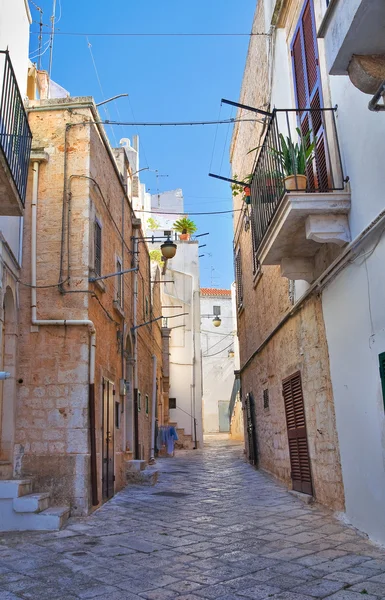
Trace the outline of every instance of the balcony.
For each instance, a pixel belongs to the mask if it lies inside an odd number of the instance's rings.
[[[263,143],[256,151],[256,157],[250,189],[250,197],[254,250],[262,265],[280,265],[282,275],[292,279],[301,279],[311,282],[315,277],[315,258],[322,245],[332,244],[336,250],[351,240],[347,214],[350,209],[350,194],[346,192],[336,131],[334,109],[311,108],[298,110],[274,110],[267,126]]]
[[[0,79],[1,83],[0,110],[0,216],[22,216],[24,207],[32,137],[22,99],[8,51],[0,51]]]
[[[333,75],[347,75],[349,66],[353,55],[360,56],[385,55],[385,4],[383,0],[341,0],[330,0],[327,10],[318,32],[318,37],[325,39],[326,56],[328,72]]]

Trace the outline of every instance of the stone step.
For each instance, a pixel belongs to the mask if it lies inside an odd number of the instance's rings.
[[[13,468],[12,463],[11,463],[7,461],[0,461],[0,480],[7,480],[12,479],[13,473]]]
[[[10,479],[8,480],[0,480],[0,499],[18,498],[19,497],[24,496],[32,492],[32,484],[31,480],[26,479],[22,480],[17,480]]]
[[[35,529],[39,529],[54,530],[61,529],[67,521],[69,517],[70,513],[70,507],[66,506],[62,507],[53,507],[46,509],[35,516],[41,519],[40,526]]]
[[[20,513],[39,513],[49,508],[50,494],[48,493],[38,493],[34,494],[29,494],[13,499],[13,508],[15,512]]]
[[[126,472],[137,472],[144,471],[146,467],[146,461],[142,460],[128,460],[130,461],[126,461]]]
[[[156,484],[158,480],[159,470],[152,468],[148,468],[143,471],[130,471],[126,473],[126,478],[127,484],[138,485],[142,485],[151,486]]]

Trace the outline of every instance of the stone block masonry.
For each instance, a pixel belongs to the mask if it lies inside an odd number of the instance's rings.
[[[113,273],[132,267],[132,209],[123,184],[128,181],[130,165],[123,161],[120,173],[102,129],[91,123],[99,118],[91,98],[67,98],[31,102],[29,118],[35,149],[48,155],[48,161],[39,168],[37,223],[37,286],[44,286],[37,290],[37,319],[89,319],[94,323],[96,334],[95,381],[96,493],[99,504],[125,485],[125,467],[129,422],[135,417],[128,412],[127,396],[121,395],[121,381],[127,378],[125,351],[132,324],[134,286],[132,272],[119,277],[115,276],[98,283],[89,282],[89,277]],[[88,328],[83,326],[47,326],[31,327],[31,292],[27,286],[20,289],[19,368],[15,445],[15,474],[21,477],[31,477],[37,490],[50,492],[55,504],[70,504],[72,514],[84,515],[94,508],[91,495],[91,448],[89,403],[90,341]],[[153,324],[141,329],[138,337],[139,387],[142,392],[142,410],[139,416],[139,440],[144,457],[148,460],[151,444],[152,354],[157,353],[159,383],[162,371],[160,328]],[[152,303],[150,263],[146,247],[142,243],[139,259],[140,278],[138,298],[140,321],[161,315],[159,299]],[[30,258],[32,173],[31,168],[28,187],[24,228],[24,264],[21,280],[31,282]],[[100,240],[96,241],[96,222],[101,229]],[[145,395],[149,397],[148,412],[145,406]],[[108,385],[111,392],[107,397],[105,390]],[[158,298],[156,289],[152,296]]]

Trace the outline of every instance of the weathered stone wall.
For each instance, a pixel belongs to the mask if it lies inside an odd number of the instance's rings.
[[[16,416],[15,453],[16,475],[33,476],[37,490],[50,492],[57,504],[71,503],[73,514],[83,514],[89,508],[88,381],[89,336],[87,327],[42,326],[36,331],[31,331],[31,289],[21,285],[20,292],[19,364],[19,381]],[[30,114],[30,123],[34,138],[34,147],[43,148],[49,155],[49,162],[40,166],[38,197],[37,241],[37,286],[51,285],[55,287],[37,290],[37,316],[41,319],[88,319],[88,294],[61,294],[56,284],[59,280],[65,132],[66,123],[72,120],[67,110]],[[83,200],[88,198],[88,182],[79,180],[76,191],[72,198],[72,227],[70,237],[72,286],[88,288],[88,232],[87,209]],[[71,130],[68,148],[68,159],[72,175],[87,172],[89,148],[89,127],[77,127],[76,137]],[[31,238],[31,188],[32,170],[30,170],[24,225],[24,261],[21,278],[25,282],[31,282],[30,250]],[[65,282],[64,290],[70,289]]]
[[[292,306],[287,279],[281,277],[279,267],[263,266],[260,272],[254,277],[252,270],[253,261],[251,231],[245,229],[245,212],[235,213],[234,226],[235,247],[242,250],[243,309],[238,313],[238,333],[240,344],[242,395],[252,391],[255,400],[259,461],[260,467],[269,471],[290,486],[290,464],[284,403],[282,395],[282,380],[298,371],[301,372],[314,491],[317,500],[335,509],[343,509],[344,497],[329,368],[329,361],[320,299],[313,297],[291,318],[286,322],[243,371],[243,365],[272,331]],[[251,39],[240,99],[241,103],[257,107],[267,106],[269,102],[269,78],[268,43],[264,37],[257,37]],[[262,124],[238,123],[234,132],[231,151],[232,170],[240,180],[252,171],[254,154],[247,154],[250,149],[260,145],[263,138],[264,128]],[[258,3],[252,31],[260,32],[265,30],[263,1]],[[270,409],[263,409],[263,389],[269,389]],[[239,196],[234,199],[234,208],[242,208],[242,201]],[[239,111],[238,116],[251,115],[243,111]]]
[[[94,235],[95,217],[102,225],[102,274],[116,273],[118,258],[124,270],[132,267],[132,213],[113,162],[96,127],[81,121],[94,120],[90,109],[78,108],[70,112],[64,106],[58,110],[30,113],[30,120],[35,146],[49,155],[48,164],[41,164],[38,195],[38,285],[54,285],[50,288],[38,290],[38,319],[89,319],[94,323],[97,335],[95,386],[98,497],[102,499],[103,385],[104,378],[114,384],[114,418],[119,415],[119,423],[113,427],[115,492],[125,485],[126,436],[125,427],[125,397],[120,395],[120,380],[125,377],[125,357],[123,353],[127,332],[132,326],[133,296],[133,273],[122,275],[122,300],[117,302],[118,277],[111,277],[99,283],[89,283],[95,260]],[[32,476],[38,491],[50,491],[56,503],[71,505],[72,514],[86,514],[91,508],[90,491],[89,402],[89,332],[87,327],[40,326],[38,331],[31,331],[30,288],[22,287],[21,294],[20,350],[20,379],[17,410],[16,451],[17,474]],[[159,325],[153,324],[139,329],[139,388],[142,392],[142,409],[139,419],[140,440],[145,458],[149,457],[152,381],[152,359],[155,338],[161,349]],[[138,306],[138,324],[152,318],[148,251],[141,243]],[[30,172],[24,234],[24,256],[30,257],[31,229],[31,176]],[[30,263],[25,259],[22,278],[26,283],[31,280]],[[61,259],[63,196],[66,201],[63,254]],[[161,315],[158,290],[155,304],[156,316]],[[61,292],[57,285],[61,263],[63,267]],[[145,411],[145,394],[149,395],[149,413]],[[161,350],[158,355],[159,380],[161,372]],[[56,101],[44,101],[46,108]]]

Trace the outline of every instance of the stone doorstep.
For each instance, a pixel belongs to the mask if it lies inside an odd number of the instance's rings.
[[[126,472],[130,471],[137,472],[144,471],[146,467],[146,461],[142,460],[137,460],[133,459],[135,460],[130,460],[126,461]]]
[[[24,512],[39,513],[49,508],[50,493],[36,493],[34,494],[29,494],[13,499],[13,508],[15,512],[24,513]]]
[[[300,500],[304,503],[308,505],[312,504],[315,502],[315,498],[313,496],[294,490],[288,490],[290,494],[291,494]]]
[[[4,499],[17,498],[32,493],[32,481],[28,479],[23,479],[19,480],[13,479],[8,480],[0,480],[0,499]]]
[[[158,480],[159,471],[153,468],[149,468],[143,471],[128,471],[126,474],[126,480],[127,484],[138,485],[152,486],[156,484]]]
[[[0,531],[58,530],[64,525],[68,518],[70,513],[70,507],[53,507],[49,508],[50,493],[32,493],[32,481],[28,479],[22,480],[11,479],[9,480],[0,480]]]

